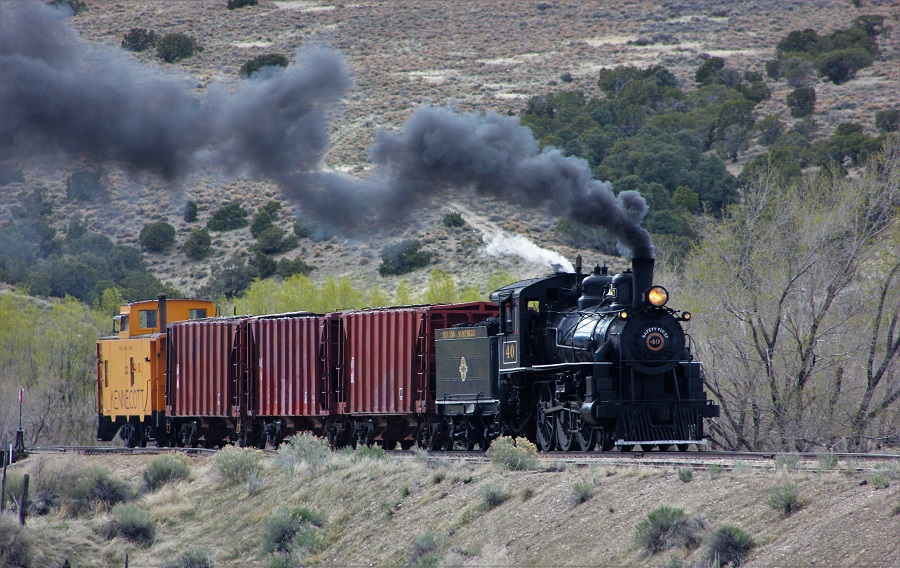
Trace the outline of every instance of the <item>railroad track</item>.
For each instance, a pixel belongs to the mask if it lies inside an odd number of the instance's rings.
[[[550,452],[541,454],[541,458],[549,465],[549,469],[601,465],[615,467],[648,467],[668,469],[679,468],[702,470],[718,467],[721,471],[774,469],[788,464],[792,469],[816,471],[827,469],[866,471],[882,464],[900,468],[900,455],[887,454],[835,453],[789,453],[710,451],[678,452],[639,451],[623,452],[607,452]],[[213,455],[219,450],[202,448],[134,448],[103,446],[48,446],[29,449],[26,454],[48,454],[75,453],[87,455],[150,455],[175,452],[191,455]],[[389,456],[399,460],[427,460],[429,464],[451,463],[469,463],[474,464],[489,463],[490,459],[481,451],[424,452],[413,450],[387,451]],[[274,455],[276,450],[264,450],[267,455]]]

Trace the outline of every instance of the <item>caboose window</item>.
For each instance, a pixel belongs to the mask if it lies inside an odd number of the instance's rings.
[[[139,313],[139,327],[144,328],[156,328],[156,310],[141,310]]]
[[[123,316],[117,316],[113,318],[113,333],[117,333],[124,330],[121,324]]]
[[[193,309],[189,310],[189,320],[198,319],[203,319],[207,317],[207,311],[204,307],[204,309]]]
[[[120,317],[119,331],[126,332],[129,330],[129,316],[125,315],[124,315]]]

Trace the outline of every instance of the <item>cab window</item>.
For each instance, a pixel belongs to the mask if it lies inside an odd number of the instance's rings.
[[[119,332],[125,332],[129,331],[129,315],[124,315],[119,318]]]
[[[113,332],[116,333],[123,331],[126,329],[121,325],[124,317],[120,315],[113,318]]]
[[[189,309],[189,320],[199,319],[203,319],[207,317],[207,311],[204,307],[204,309]]]
[[[139,327],[144,328],[156,328],[156,310],[139,310]]]

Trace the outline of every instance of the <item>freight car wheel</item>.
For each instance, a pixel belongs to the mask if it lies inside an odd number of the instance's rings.
[[[595,448],[597,440],[597,429],[592,425],[587,423],[580,414],[577,414],[575,420],[575,440],[580,450],[586,452],[593,450]]]
[[[676,444],[676,447],[679,452],[685,452],[689,449],[689,444]]]
[[[565,452],[570,451],[573,446],[575,435],[575,427],[572,413],[565,409],[556,412],[556,440],[558,449]]]
[[[549,386],[544,385],[539,388],[536,406],[536,439],[539,447],[543,452],[551,451],[554,447],[556,432],[556,421],[552,413],[546,410],[553,406],[553,394]]]

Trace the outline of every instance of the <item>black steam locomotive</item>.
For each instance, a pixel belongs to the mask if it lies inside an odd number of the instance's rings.
[[[667,307],[668,293],[662,286],[653,285],[653,259],[633,259],[633,269],[611,277],[601,266],[588,276],[581,272],[580,261],[574,273],[558,273],[549,277],[518,282],[494,291],[490,298],[500,307],[499,319],[475,326],[437,330],[435,339],[436,411],[431,430],[440,433],[449,448],[455,441],[468,448],[484,447],[498,435],[524,436],[536,443],[541,450],[611,450],[614,446],[628,452],[632,447],[686,450],[690,444],[705,444],[702,419],[719,416],[719,407],[708,400],[704,391],[700,363],[692,359],[689,339],[681,325],[692,316]]]

